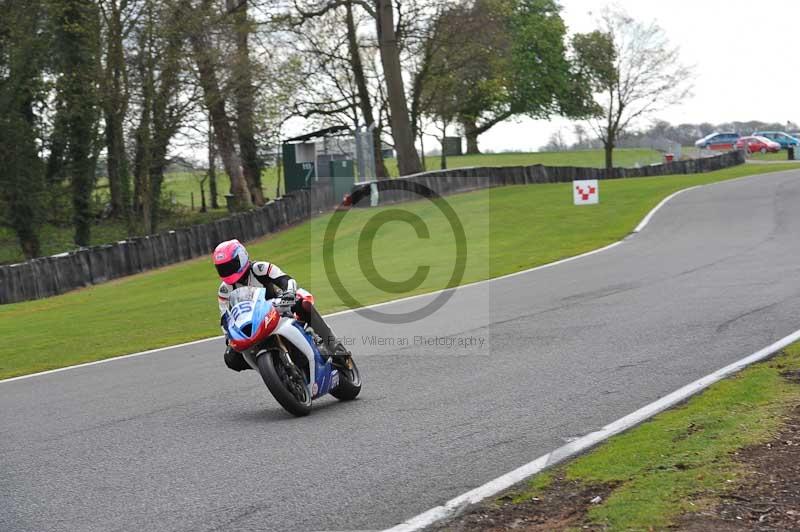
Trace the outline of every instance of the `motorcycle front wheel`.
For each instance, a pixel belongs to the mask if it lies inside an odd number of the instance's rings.
[[[290,413],[298,417],[307,415],[311,412],[312,399],[303,372],[295,365],[285,360],[286,354],[276,350],[264,351],[257,356],[257,364],[261,375],[268,389],[282,407]]]

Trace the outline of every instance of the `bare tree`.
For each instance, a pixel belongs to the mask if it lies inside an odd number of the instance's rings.
[[[263,205],[264,201],[261,180],[262,163],[258,153],[255,132],[255,90],[252,73],[254,68],[250,55],[250,36],[252,32],[253,25],[248,16],[248,2],[244,0],[226,0],[226,8],[233,23],[233,32],[236,44],[232,69],[232,80],[236,113],[237,131],[244,176],[250,190],[253,203],[257,205]]]
[[[603,144],[605,152],[605,163],[607,170],[613,168],[613,151],[617,140],[626,129],[637,121],[684,100],[691,94],[692,69],[681,63],[678,48],[671,46],[662,28],[654,22],[644,23],[633,19],[620,9],[609,9],[602,14],[600,31],[578,36],[573,41],[573,46],[586,75],[590,77],[597,93],[595,99],[600,111],[597,118],[589,120],[589,125]]]
[[[354,14],[354,7],[351,1],[346,4],[346,21],[348,44],[348,50],[353,73],[353,77],[358,93],[358,102],[362,116],[367,127],[373,126],[372,133],[373,149],[377,178],[385,178],[389,176],[383,159],[381,133],[382,129],[375,116],[371,97],[368,87],[368,82],[361,56],[361,51]]]
[[[98,0],[101,16],[101,32],[103,52],[100,80],[99,84],[105,127],[104,131],[108,177],[111,200],[111,215],[124,218],[131,229],[131,187],[124,129],[130,100],[130,89],[128,81],[128,62],[130,58],[126,54],[125,42],[141,14],[141,4],[134,0]]]
[[[421,172],[422,167],[414,142],[414,133],[412,129],[404,83],[397,36],[395,29],[393,1],[389,0],[376,0],[376,18],[379,47],[382,65],[386,82],[386,88],[390,113],[390,123],[397,153],[398,166],[400,175],[408,175]]]
[[[395,9],[401,3],[396,0],[327,0],[322,3],[313,3],[306,8],[295,2],[296,10],[303,21],[323,16],[347,5],[351,8],[357,6],[369,15],[374,22],[382,73],[382,84],[388,106],[388,118],[396,151],[400,175],[407,175],[421,171],[421,165],[414,141],[414,133],[410,117],[403,74],[400,41],[395,23]],[[347,38],[342,49],[345,55],[350,48],[350,60],[355,59]],[[360,88],[353,86],[350,91],[357,99]],[[346,109],[346,102],[342,100],[342,111]],[[357,105],[350,105],[353,110]],[[354,82],[351,76],[349,83]]]
[[[556,152],[565,151],[569,149],[569,144],[564,140],[563,132],[560,127],[557,131],[552,133],[548,139],[548,143],[541,147],[539,151],[543,151]]]
[[[209,118],[208,131],[207,153],[208,159],[208,169],[207,174],[209,185],[209,189],[211,208],[214,209],[219,209],[217,187],[216,164],[216,147],[214,141],[213,127],[210,119]]]
[[[385,100],[382,88],[383,80],[373,61],[378,51],[374,36],[375,21],[372,13],[364,9],[364,5],[357,0],[345,0],[340,3],[330,3],[324,8],[313,10],[309,7],[298,7],[300,16],[291,20],[295,49],[303,59],[305,78],[300,87],[300,97],[296,100],[295,115],[319,121],[320,126],[341,125],[359,128],[363,126],[372,127],[372,139],[376,173],[378,178],[389,177],[382,155],[382,135],[385,123],[381,108]]]
[[[149,233],[157,232],[161,208],[160,204],[164,174],[168,161],[168,150],[172,139],[180,128],[187,109],[193,106],[193,98],[181,98],[181,89],[183,85],[181,59],[184,54],[185,29],[182,23],[183,12],[174,4],[145,0],[143,10],[142,21],[136,31],[138,46],[136,57],[137,84],[140,93],[137,105],[140,118],[134,133],[135,142],[133,164],[134,186],[134,208],[141,216],[144,232]]]
[[[211,0],[203,0],[199,7],[199,12],[195,19],[189,37],[206,106],[210,114],[217,147],[226,171],[230,177],[231,189],[238,209],[246,209],[252,206],[251,192],[242,168],[242,161],[236,148],[236,138],[226,106],[223,90],[220,83],[215,51],[208,34],[207,24],[212,6]],[[183,0],[181,4],[183,13],[192,13],[195,8],[190,0]]]

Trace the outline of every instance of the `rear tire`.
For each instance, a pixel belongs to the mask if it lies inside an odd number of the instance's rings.
[[[311,410],[312,400],[302,371],[296,365],[289,365],[282,360],[282,353],[274,350],[262,352],[257,356],[257,364],[261,375],[268,389],[282,407],[290,413],[299,417],[308,415]]]
[[[339,383],[337,387],[329,393],[333,396],[342,401],[347,401],[355,399],[359,394],[361,390],[361,380],[359,372],[355,362],[350,358],[351,369],[342,368],[337,366],[339,373]]]

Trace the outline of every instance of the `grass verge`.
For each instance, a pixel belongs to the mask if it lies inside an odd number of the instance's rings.
[[[788,159],[787,150],[783,150],[773,153],[752,153],[747,157],[754,160],[779,161],[787,161]]]
[[[800,404],[800,387],[783,376],[800,370],[800,344],[795,344],[770,360],[752,366],[730,378],[715,384],[683,405],[664,412],[635,428],[614,437],[584,456],[533,477],[524,488],[505,495],[486,508],[474,511],[443,527],[447,529],[472,530],[477,522],[476,515],[492,513],[493,524],[498,525],[515,520],[519,526],[534,522],[542,530],[590,529],[617,530],[660,530],[669,527],[683,514],[698,512],[716,506],[724,495],[746,479],[750,473],[746,464],[736,458],[738,451],[771,441],[777,433],[790,410]],[[599,501],[590,502],[595,494],[603,494]]]
[[[199,259],[42,300],[0,306],[0,379],[165,346],[219,334],[215,294],[219,282],[207,259]],[[741,166],[706,174],[605,181],[601,186],[601,204],[577,208],[572,205],[571,184],[504,187],[445,198],[461,218],[467,238],[467,256],[463,283],[499,276],[578,254],[615,242],[629,233],[649,210],[670,193],[683,188],[744,176],[788,169],[798,165],[773,165],[768,168]],[[455,246],[448,222],[430,202],[421,201],[385,208],[351,210],[336,237],[335,263],[347,289],[364,305],[439,289],[447,285],[455,260]],[[325,272],[320,250],[330,215],[325,215],[248,245],[252,257],[275,262],[315,294],[320,310],[330,312],[346,308],[333,289]],[[420,265],[429,265],[428,275],[420,285],[393,292],[384,291],[367,282],[359,263],[359,237],[366,224],[379,212],[401,208],[418,215],[429,226],[429,238],[421,239],[407,223],[389,223],[379,228],[372,246],[375,270],[388,280],[403,280]]]

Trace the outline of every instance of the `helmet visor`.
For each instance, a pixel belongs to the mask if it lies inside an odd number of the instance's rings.
[[[221,264],[215,264],[219,277],[223,278],[228,277],[236,273],[240,270],[241,266],[240,260],[238,254],[229,261]]]

